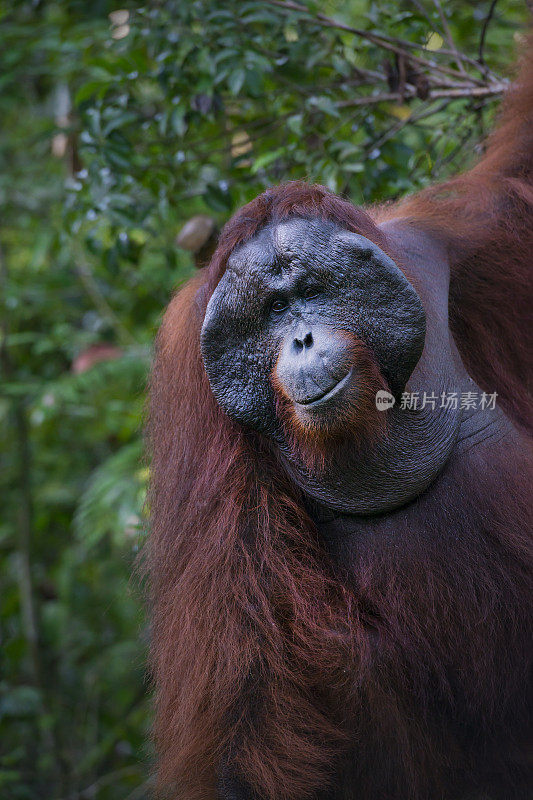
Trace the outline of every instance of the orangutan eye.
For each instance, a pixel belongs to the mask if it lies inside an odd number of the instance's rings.
[[[272,302],[271,307],[271,311],[275,313],[280,313],[286,310],[288,306],[287,302],[283,298],[278,298]]]

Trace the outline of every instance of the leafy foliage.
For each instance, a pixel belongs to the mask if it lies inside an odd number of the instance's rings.
[[[143,607],[130,575],[143,535],[142,518],[147,469],[142,456],[141,425],[150,349],[162,310],[174,289],[194,271],[190,255],[175,245],[178,230],[193,214],[210,214],[220,226],[234,209],[274,182],[297,177],[320,182],[360,203],[391,199],[467,166],[493,115],[498,84],[512,58],[513,40],[527,16],[523,0],[500,0],[486,29],[479,63],[480,42],[491,3],[372,0],[331,0],[299,7],[297,3],[225,0],[165,0],[120,8],[107,0],[12,0],[0,10],[0,148],[1,418],[0,623],[0,796],[23,800],[46,798],[142,799],[149,796],[149,703],[146,696]],[[423,70],[430,95],[415,86],[397,87],[400,55],[387,46],[398,41],[409,57],[430,60]],[[460,55],[450,51],[450,35]]]

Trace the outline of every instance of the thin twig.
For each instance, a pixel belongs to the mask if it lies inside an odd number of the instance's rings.
[[[327,27],[339,29],[365,39],[384,49],[409,58],[411,62],[416,63],[420,66],[458,78],[464,78],[464,74],[457,70],[415,55],[408,50],[419,49],[419,46],[407,41],[369,32],[335,20],[321,13],[313,15],[308,8],[291,0],[265,0],[269,4],[290,11],[295,11],[305,15],[319,24]],[[470,75],[469,80],[474,83],[483,86],[485,82]]]
[[[489,10],[483,24],[480,39],[478,56],[478,60],[481,66],[485,67],[484,55],[484,51],[486,36],[488,29],[490,23],[493,17],[494,13],[498,0],[492,0]]]
[[[490,77],[494,80],[499,80],[498,76],[493,72],[491,70],[483,69],[478,60],[466,54],[461,52],[460,57],[462,62],[471,66],[477,70],[482,72],[485,77]],[[418,0],[411,0],[412,4],[425,19],[433,31],[434,25],[434,21]],[[443,55],[452,57],[454,56],[454,52],[446,48],[442,47],[435,51],[435,55]]]
[[[469,128],[462,136],[457,144],[449,154],[434,163],[432,171],[433,177],[438,177],[439,172],[445,167],[452,163],[457,155],[463,148],[466,143],[473,135],[473,129]]]
[[[392,138],[406,126],[415,124],[445,109],[448,103],[444,102],[435,107],[426,108],[418,114],[414,114],[398,122],[394,125],[379,138],[371,143],[366,149],[365,155],[380,147]]]
[[[482,87],[447,89],[442,90],[438,89],[430,90],[429,98],[433,98],[446,97],[450,98],[467,97],[487,97],[496,96],[504,93],[508,87],[508,81],[502,81],[488,86]]]
[[[79,277],[87,293],[102,316],[115,330],[118,336],[124,344],[136,344],[136,341],[115,313],[102,293],[93,274],[92,270],[82,253],[80,248],[76,248],[75,253],[75,270]]]
[[[419,0],[411,0],[412,5],[414,5],[417,10],[425,19],[429,25],[432,31],[434,27],[434,22],[422,4],[417,1]]]
[[[455,62],[460,72],[466,76],[466,72],[462,61],[462,57],[456,46],[443,10],[439,0],[432,0],[439,14],[444,33],[449,44],[450,48],[455,55]]]

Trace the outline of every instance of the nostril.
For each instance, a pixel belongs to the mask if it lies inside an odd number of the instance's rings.
[[[293,347],[295,351],[299,353],[305,348],[311,348],[313,345],[313,337],[311,332],[308,332],[303,338],[295,337],[293,341]]]

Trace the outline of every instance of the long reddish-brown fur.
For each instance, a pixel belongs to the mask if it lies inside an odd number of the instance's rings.
[[[393,764],[400,770],[402,797],[438,797],[454,757],[458,776],[474,770],[473,755],[452,726],[461,718],[485,757],[495,758],[487,742],[523,712],[519,703],[529,661],[525,632],[519,622],[530,588],[526,566],[530,554],[527,489],[501,474],[502,503],[492,490],[500,466],[497,462],[474,479],[451,473],[436,502],[397,520],[398,548],[362,546],[347,575],[328,563],[299,493],[283,472],[273,449],[261,436],[245,431],[222,413],[212,396],[201,359],[199,337],[205,307],[232,250],[270,220],[301,214],[329,219],[374,241],[387,252],[387,239],[368,214],[320,187],[291,183],[266,192],[239,211],[224,229],[209,268],[190,282],[171,302],[159,335],[151,388],[150,443],[153,458],[151,496],[152,530],[147,555],[152,597],[152,660],[156,693],[155,733],[160,783],[174,800],[213,799],[219,766],[227,759],[267,800],[306,800],[327,784],[353,737],[359,748],[355,779],[363,797],[378,798]],[[530,55],[504,107],[502,123],[480,165],[468,175],[421,194],[398,208],[379,212],[381,218],[404,217],[447,238],[453,261],[451,324],[470,372],[486,388],[499,391],[516,419],[526,423],[525,382],[530,374],[523,340],[530,278],[524,249],[532,246],[533,59]],[[372,666],[375,636],[387,643],[379,670]],[[483,740],[477,726],[489,732]]]
[[[158,340],[158,351],[152,378],[150,431],[153,456],[151,498],[152,531],[148,553],[153,602],[153,666],[157,690],[156,727],[161,782],[180,786],[180,799],[212,797],[216,764],[234,749],[243,769],[269,797],[282,799],[281,785],[288,798],[306,796],[323,781],[345,734],[324,712],[314,699],[326,693],[336,707],[350,681],[349,655],[364,663],[366,656],[366,639],[358,636],[351,596],[340,584],[327,577],[327,568],[317,545],[316,534],[299,497],[265,443],[243,431],[220,411],[210,391],[199,351],[199,333],[205,307],[205,276],[199,276],[177,295],[167,311]],[[356,231],[359,212],[320,188],[307,187],[316,214],[320,197],[345,212],[342,221]],[[252,698],[261,686],[265,687],[264,709],[256,709],[260,719],[254,730],[242,716],[243,690]],[[293,186],[287,194],[275,189],[271,195],[283,199],[286,216],[292,214],[291,193],[300,206],[305,187]],[[228,255],[235,245],[225,232],[221,246]],[[366,234],[373,228],[367,217],[360,212]],[[251,213],[249,219],[249,237],[258,228]],[[210,272],[217,268],[219,253],[215,254]]]
[[[504,99],[499,124],[488,139],[485,155],[472,170],[440,185],[436,185],[393,206],[376,210],[376,220],[402,219],[431,232],[448,244],[452,263],[450,294],[450,324],[468,370],[480,385],[488,391],[499,391],[501,405],[517,420],[531,429],[533,422],[531,396],[533,392],[533,330],[531,309],[533,304],[531,261],[533,250],[533,33],[525,44],[518,75]]]

